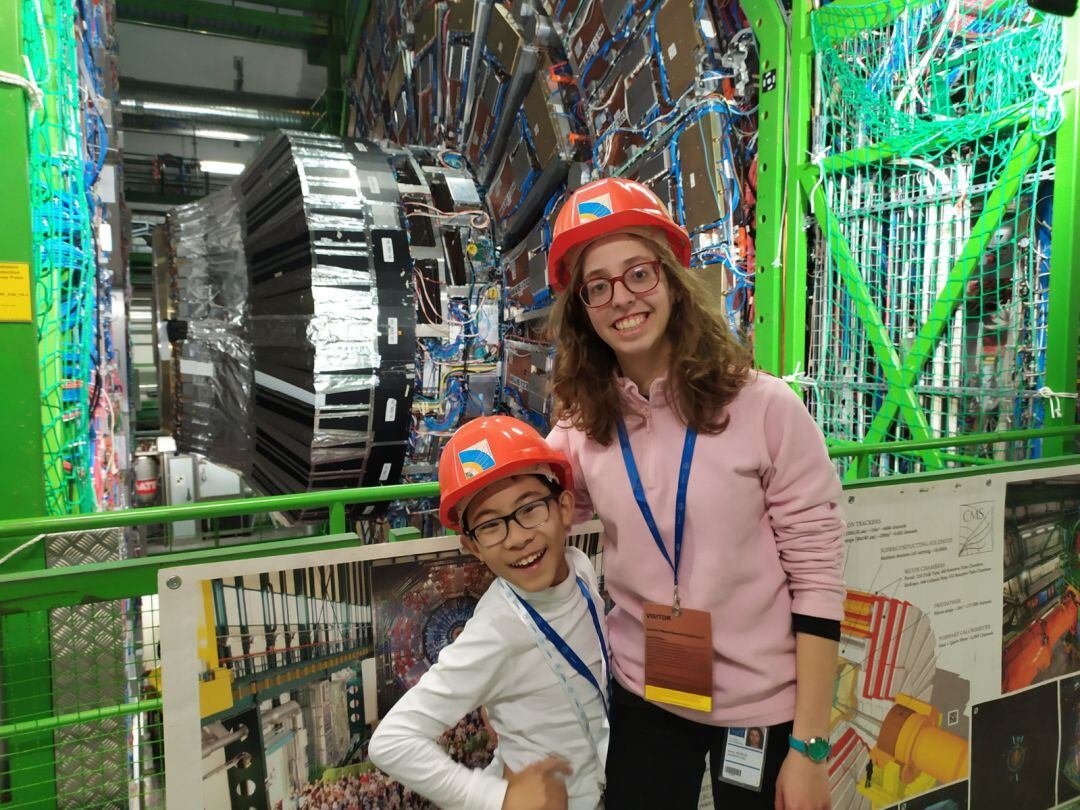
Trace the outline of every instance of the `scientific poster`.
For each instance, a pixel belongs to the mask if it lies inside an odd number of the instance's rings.
[[[464,577],[457,537],[438,538],[295,554],[266,560],[248,559],[173,569],[160,583],[163,668],[170,673],[164,680],[167,806],[217,808],[229,806],[232,796],[241,796],[249,806],[261,808],[357,806],[399,807],[403,810],[433,810],[431,805],[375,769],[366,754],[374,717],[364,712],[364,695],[376,687],[363,673],[378,655],[373,619],[377,598],[370,589],[370,568],[389,560],[386,571],[423,572],[418,583],[482,581],[483,575]],[[490,760],[491,740],[478,715],[449,730],[439,742],[456,759],[477,768]],[[453,638],[455,627],[436,621],[427,635]],[[201,786],[201,796],[191,795],[192,785]],[[439,618],[461,613],[432,611]]]
[[[370,571],[373,602],[378,705],[380,718],[437,661],[440,651],[455,639],[471,616],[479,599],[494,578],[483,563],[463,555],[449,559],[404,561],[381,561],[371,566]]]
[[[1000,630],[996,619],[1001,607],[1003,485],[987,485],[987,478],[924,484],[871,487],[846,493],[844,508],[848,525],[844,579],[848,590],[842,624],[830,767],[834,808],[858,810],[891,806],[967,777],[971,703],[999,695]]]
[[[1080,475],[1068,475],[1007,483],[1004,528],[1003,633],[1001,692],[1006,693],[1034,684],[1080,671],[1080,646],[1077,639],[1080,565],[1077,554],[1077,542],[1080,535]]]

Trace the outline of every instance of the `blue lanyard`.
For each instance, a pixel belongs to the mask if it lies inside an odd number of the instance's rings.
[[[532,605],[512,589],[508,589],[516,597],[536,626],[550,643],[555,647],[574,670],[591,684],[600,695],[605,716],[608,712],[608,698],[607,691],[601,688],[592,672],[589,668],[563,638],[551,626]],[[605,673],[610,672],[608,653],[596,607],[582,578],[578,576],[576,581],[589,610],[601,649],[605,667]]]
[[[685,435],[679,472],[675,514],[674,559],[669,555],[648,502],[632,450],[624,422],[619,418],[617,425],[618,433],[625,466],[636,502],[655,542],[661,553],[673,571],[675,588],[674,607],[679,610],[678,588],[680,563],[685,519],[688,480],[694,453],[697,434],[695,430],[688,427]]]

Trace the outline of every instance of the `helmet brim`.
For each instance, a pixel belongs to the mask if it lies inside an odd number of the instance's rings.
[[[573,483],[572,470],[568,461],[560,455],[553,454],[548,457],[524,458],[505,463],[477,475],[455,491],[450,499],[443,499],[440,503],[440,521],[443,526],[460,532],[462,528],[462,515],[466,507],[482,490],[499,481],[509,477],[535,472],[542,474],[541,470],[545,467],[553,474],[562,489],[572,489]]]
[[[689,267],[691,256],[691,245],[687,232],[673,222],[660,215],[637,209],[632,209],[613,213],[577,226],[556,236],[552,243],[549,253],[548,274],[549,284],[555,292],[560,293],[566,290],[570,283],[572,268],[566,265],[565,258],[575,247],[582,246],[603,236],[616,234],[626,228],[637,226],[653,227],[662,230],[677,259],[685,266]]]

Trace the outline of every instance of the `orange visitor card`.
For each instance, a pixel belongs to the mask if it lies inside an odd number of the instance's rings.
[[[712,708],[713,682],[713,653],[710,613],[682,608],[677,614],[670,605],[646,603],[644,607],[645,649],[645,699],[708,713]]]

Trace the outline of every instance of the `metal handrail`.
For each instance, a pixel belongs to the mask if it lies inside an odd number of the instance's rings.
[[[937,437],[925,440],[912,440],[897,442],[863,443],[835,443],[829,447],[830,458],[857,457],[882,453],[901,454],[920,450],[954,448],[968,446],[1030,440],[1080,434],[1080,425],[1064,425],[1060,426],[1023,430],[1016,430],[942,437]],[[896,478],[903,476],[890,476]]]
[[[357,544],[360,538],[350,533],[334,533],[320,536],[164,554],[119,561],[48,569],[0,576],[0,615],[52,609],[57,607],[137,597],[156,592],[158,571],[184,565],[337,549]],[[438,496],[437,483],[423,483],[229,500],[62,517],[0,521],[0,537],[18,537],[33,534],[104,528],[275,511],[330,507],[331,523],[343,525],[345,505]],[[897,442],[874,445],[841,445],[828,448],[832,458],[921,449],[928,447],[946,448],[1080,434],[1080,425],[953,437],[917,442]],[[142,700],[0,725],[0,739],[73,725],[93,720],[160,709],[160,699]],[[954,475],[987,474],[993,468],[1004,470],[1054,466],[1080,462],[1080,456],[997,463],[950,471]],[[850,482],[845,488],[944,477],[946,472],[928,474],[898,475]]]
[[[21,519],[0,521],[0,538],[21,538],[35,535],[281,511],[330,507],[329,534],[306,538],[252,543],[222,548],[193,550],[125,560],[0,575],[0,614],[48,609],[54,607],[138,596],[155,592],[157,571],[165,567],[344,547],[358,543],[357,535],[346,532],[345,505],[437,497],[437,483],[423,483],[236,499],[71,516]],[[879,452],[897,453],[925,446],[951,447],[1080,434],[1080,425],[943,438],[920,442],[898,442],[879,445],[845,445],[828,448],[831,457],[859,456]],[[1000,470],[1018,470],[1078,463],[1080,455],[1055,458],[993,463],[928,473],[904,474],[847,482],[846,489],[902,482],[938,480],[944,477],[987,474]]]
[[[141,508],[70,516],[26,518],[0,521],[0,539],[65,532],[141,525],[287,511],[324,508],[330,508],[330,533],[346,532],[344,507],[350,505],[438,497],[438,483],[436,482],[334,490],[284,495],[229,499],[169,506]],[[872,444],[840,443],[829,446],[828,453],[831,458],[857,457],[882,453],[899,454],[925,449],[938,449],[1031,440],[1061,436],[1080,435],[1080,424],[1026,430],[1017,430],[943,437],[920,441],[885,442]],[[871,480],[882,483],[904,479],[904,473]],[[980,473],[990,472],[996,464],[989,463],[978,466]]]
[[[38,517],[0,521],[0,538],[25,537],[34,535],[130,526],[287,511],[330,508],[330,533],[346,532],[344,506],[351,505],[437,497],[438,484],[427,483],[333,490],[295,494],[219,500],[170,506],[152,507],[56,517]]]

